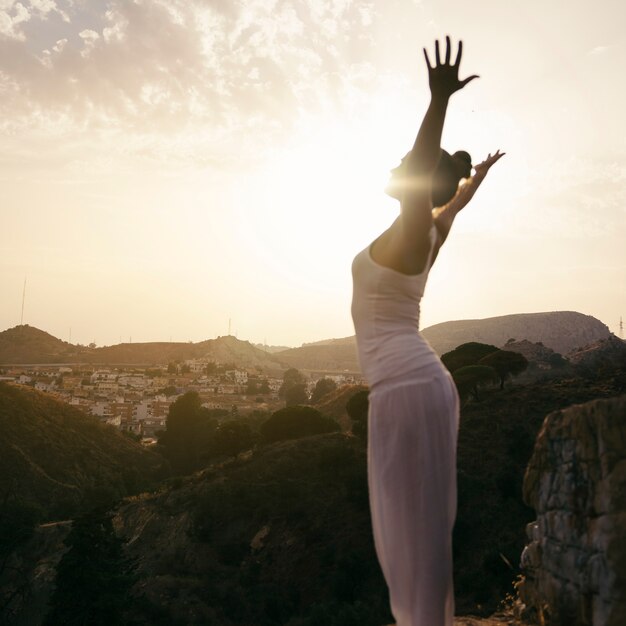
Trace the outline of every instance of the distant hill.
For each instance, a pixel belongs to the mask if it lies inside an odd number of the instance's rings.
[[[302,344],[302,347],[317,346],[324,346],[328,345],[339,346],[354,345],[354,336],[348,336],[350,337],[328,339],[315,342],[305,343]]]
[[[280,346],[268,345],[259,343],[255,343],[253,346],[265,352],[272,354],[278,352],[284,351],[290,349],[290,346]]]
[[[49,396],[33,390],[0,382],[0,498],[10,495],[35,506],[39,510],[41,519],[63,518],[74,514],[87,504],[100,499],[119,498],[139,491],[152,485],[166,474],[166,467],[162,458],[144,448],[112,427],[101,424],[97,419]]]
[[[163,364],[171,361],[204,358],[250,367],[257,367],[266,372],[283,370],[288,367],[312,371],[341,373],[345,372],[358,373],[359,369],[354,336],[304,344],[300,347],[271,352],[231,336],[195,343],[152,342],[148,343],[128,343],[92,349],[64,342],[38,329],[25,325],[0,332],[0,364],[85,362],[90,363],[142,364]],[[474,341],[503,347],[509,339],[542,343],[548,348],[564,355],[572,351],[612,336],[607,326],[594,317],[575,312],[564,311],[510,315],[472,320],[458,320],[432,325],[421,332],[439,355],[467,342]]]
[[[0,332],[0,363],[62,363],[83,358],[90,353],[90,348],[82,348],[56,338],[48,333],[26,324],[17,326]]]
[[[612,336],[607,326],[594,317],[575,312],[565,312],[518,314],[472,320],[459,320],[446,322],[428,327],[422,330],[423,335],[434,349],[440,355],[453,349],[463,343],[474,341],[503,347],[511,338],[519,343],[525,340],[535,343],[540,342],[547,348],[564,355],[575,349]],[[292,367],[307,370],[359,372],[355,340],[353,336],[340,339],[331,339],[303,345],[302,347],[276,353],[277,357],[286,362]]]
[[[332,339],[303,345],[299,347],[276,353],[275,356],[290,366],[299,369],[340,373],[346,372],[355,373],[359,372],[356,350],[356,344],[353,336],[341,339]]]
[[[36,364],[81,362],[86,363],[145,364],[164,364],[169,362],[205,358],[223,363],[232,363],[238,366],[260,367],[265,370],[277,369],[282,371],[286,366],[271,354],[255,347],[249,341],[242,341],[231,335],[196,343],[164,342],[127,343],[95,348],[74,345],[60,340],[43,331],[29,325],[22,325],[0,332],[0,364]]]
[[[507,315],[482,319],[449,321],[428,327],[421,332],[438,354],[442,354],[464,343],[472,341],[490,344],[502,347],[510,338],[519,341],[525,339],[531,342],[540,342],[554,351],[564,355],[574,349],[611,336],[611,332],[605,324],[591,316],[569,311],[550,312]]]
[[[253,346],[250,342],[240,340],[230,335],[195,343],[175,343],[161,342],[139,343],[127,343],[94,349],[89,358],[89,362],[115,363],[126,364],[153,364],[204,358],[222,363],[232,363],[238,366],[243,366],[267,368],[281,368],[280,360],[273,355]]]

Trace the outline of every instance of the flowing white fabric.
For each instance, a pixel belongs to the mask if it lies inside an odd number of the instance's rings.
[[[398,626],[452,626],[454,613],[452,569],[452,530],[456,513],[456,450],[458,423],[458,394],[449,373],[430,368],[419,376],[378,385],[370,394],[368,454],[368,469],[372,522],[377,555],[389,589],[391,609]]]
[[[369,403],[368,473],[373,531],[377,555],[389,589],[391,609],[398,626],[452,626],[454,611],[452,571],[452,530],[456,513],[456,450],[459,415],[458,394],[452,378],[430,346],[418,331],[420,301],[424,291],[437,231],[431,230],[431,250],[424,271],[418,275],[405,275],[374,263],[368,247],[355,257],[352,268],[354,288],[352,310],[361,367],[370,385]]]

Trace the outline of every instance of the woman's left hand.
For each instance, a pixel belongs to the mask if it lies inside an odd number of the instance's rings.
[[[503,156],[507,153],[498,151],[494,155],[488,154],[487,158],[482,162],[474,166],[475,173],[475,177],[484,178],[491,167],[494,164]]]

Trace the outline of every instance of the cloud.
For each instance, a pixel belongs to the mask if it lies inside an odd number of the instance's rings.
[[[0,5],[0,35],[10,39],[23,40],[24,38],[20,25],[28,21],[31,17],[31,15],[26,7],[20,2],[5,2]]]
[[[5,133],[44,132],[60,123],[77,131],[94,130],[148,136],[211,135],[218,142],[227,135],[248,138],[252,129],[269,137],[286,132],[304,111],[336,106],[345,90],[376,77],[354,70],[368,63],[369,43],[364,33],[370,27],[373,3],[344,0],[254,0],[240,4],[219,0],[114,0],[77,3],[33,0],[24,3],[4,1],[0,6],[0,89],[4,95],[0,104],[0,131]],[[48,42],[52,28],[34,28],[54,15],[67,26],[55,27],[62,36]],[[28,35],[22,25],[30,21]]]

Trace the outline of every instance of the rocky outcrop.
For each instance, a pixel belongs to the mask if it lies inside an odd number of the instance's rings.
[[[612,334],[611,336],[575,350],[571,352],[567,355],[568,360],[579,369],[595,371],[594,370],[619,367],[626,367],[626,342]]]
[[[567,626],[623,626],[626,622],[626,396],[612,399],[593,401],[548,414],[539,435],[524,480],[524,501],[536,510],[537,520],[528,526],[529,543],[522,554],[522,565],[526,576],[519,589],[521,599],[529,610],[536,613],[540,623]]]

